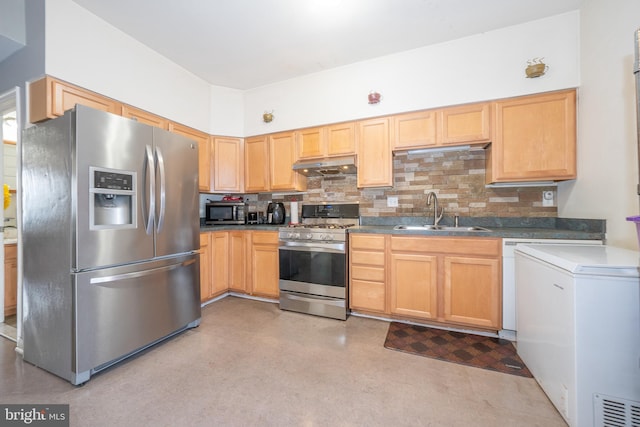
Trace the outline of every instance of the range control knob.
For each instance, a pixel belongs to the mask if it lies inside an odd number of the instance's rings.
[[[306,233],[304,238],[307,240],[312,240],[313,236],[313,234],[311,233]]]
[[[333,239],[333,235],[331,234],[324,234],[326,235],[321,235],[321,240],[328,241],[334,240]]]

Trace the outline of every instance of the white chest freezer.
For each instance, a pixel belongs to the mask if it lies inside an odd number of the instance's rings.
[[[637,426],[640,421],[640,347],[640,253],[608,246],[567,246],[525,245],[516,247],[515,258],[517,317],[517,352],[560,413],[570,426]]]

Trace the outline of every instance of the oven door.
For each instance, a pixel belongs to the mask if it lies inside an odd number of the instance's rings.
[[[279,249],[280,291],[280,308],[305,313],[345,320],[347,312],[347,293],[346,289],[347,277],[347,258],[343,243],[322,244],[299,242],[285,242],[281,241]]]

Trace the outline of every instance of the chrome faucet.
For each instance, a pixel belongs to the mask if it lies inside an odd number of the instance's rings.
[[[433,199],[434,207],[434,224],[432,224],[437,226],[439,222],[442,218],[444,213],[444,208],[445,207],[441,208],[439,215],[438,212],[438,201],[437,196],[435,192],[430,192],[428,193],[427,202],[427,206],[430,206]]]

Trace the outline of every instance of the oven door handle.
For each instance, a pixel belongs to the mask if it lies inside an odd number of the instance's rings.
[[[345,247],[344,243],[332,244],[332,247],[326,246],[320,246],[314,245],[310,246],[308,243],[294,242],[280,242],[279,247],[280,250],[296,251],[315,252],[337,253],[341,254],[345,254]]]

